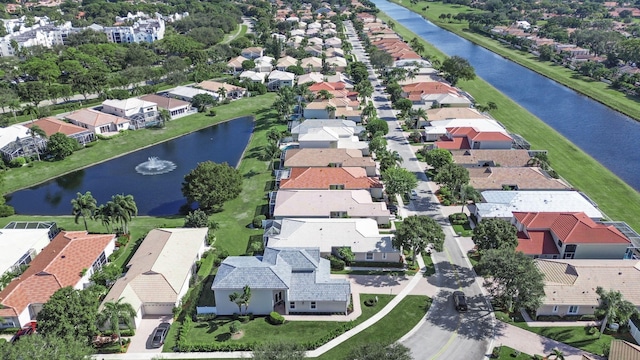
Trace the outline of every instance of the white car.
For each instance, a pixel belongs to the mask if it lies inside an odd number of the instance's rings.
[[[416,200],[418,198],[418,194],[417,194],[416,190],[411,190],[410,193],[410,199],[412,200]]]

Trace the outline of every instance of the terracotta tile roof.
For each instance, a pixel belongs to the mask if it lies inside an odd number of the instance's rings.
[[[447,128],[447,132],[449,133],[451,137],[465,137],[473,141],[512,141],[512,138],[508,135],[502,132],[484,131],[479,131],[474,128],[470,127],[453,127],[451,128]]]
[[[502,167],[521,167],[526,166],[530,158],[528,150],[518,150],[514,149],[504,150],[489,150],[469,149],[467,150],[453,150],[452,153],[454,162],[461,165],[483,166],[483,164],[489,162],[495,165],[499,165]]]
[[[190,103],[182,100],[177,99],[170,97],[166,97],[154,94],[148,94],[150,95],[141,96],[140,99],[154,103],[160,108],[168,110],[172,110],[190,106]]]
[[[376,179],[367,177],[365,169],[360,167],[328,167],[324,168],[318,167],[314,167],[304,168],[300,167],[298,168],[292,168],[289,179],[282,180],[280,184],[280,189],[314,189],[319,190],[330,189],[330,185],[344,185],[344,189],[351,190],[359,189],[382,188],[382,183]]]
[[[99,127],[103,125],[127,123],[131,122],[127,119],[113,115],[90,109],[81,109],[65,116],[65,118],[82,123],[95,127]]]
[[[476,110],[471,108],[464,108],[452,107],[450,108],[444,108],[430,109],[426,111],[428,116],[429,121],[445,120],[452,119],[476,119],[485,118],[485,116],[481,114]]]
[[[486,168],[468,168],[470,176],[470,184],[479,191],[490,190],[502,190],[504,186],[516,186],[518,190],[566,190],[571,189],[570,185],[566,184],[562,180],[553,178],[539,168],[535,167],[490,167]]]
[[[407,93],[433,94],[444,94],[449,93],[458,94],[457,90],[453,87],[445,83],[441,82],[435,82],[432,81],[428,82],[419,82],[403,86],[402,90]]]
[[[217,92],[220,87],[224,87],[227,92],[239,90],[239,91],[243,91],[247,90],[241,87],[226,83],[219,82],[207,80],[201,82],[197,84],[197,87],[206,90],[213,92]]]
[[[536,230],[549,231],[553,232],[557,237],[566,243],[575,244],[585,243],[590,244],[615,243],[628,243],[630,242],[621,232],[611,225],[608,226],[594,221],[583,212],[575,213],[543,212],[534,213],[518,212],[513,212],[514,217],[528,229]]]
[[[529,231],[528,236],[523,232],[518,232],[518,245],[516,250],[528,255],[559,255],[559,252],[550,232],[546,231]]]
[[[442,136],[439,140],[435,142],[436,147],[440,149],[458,150],[463,149],[470,149],[469,143],[466,137],[458,137],[450,138],[446,136]]]
[[[337,90],[341,90],[345,89],[345,84],[341,82],[319,82],[321,83],[316,83],[310,86],[309,89],[312,92],[318,92],[322,90],[332,91]]]
[[[284,166],[289,168],[298,167],[326,167],[333,163],[341,164],[345,167],[375,167],[377,163],[370,157],[363,157],[361,150],[351,149],[324,149],[306,148],[304,149],[293,149],[287,150],[285,157],[285,162]]]
[[[100,234],[92,235],[84,231],[74,231],[72,232],[61,232],[37,255],[28,268],[19,278],[13,281],[0,292],[0,301],[5,308],[0,309],[0,316],[16,316],[24,311],[30,303],[44,304],[53,293],[59,289],[68,286],[76,286],[82,277],[81,270],[90,268],[110,242],[115,241],[115,234]]]
[[[62,121],[58,119],[48,117],[36,120],[30,123],[24,125],[29,128],[35,125],[39,126],[46,134],[47,138],[56,133],[62,133],[68,136],[71,135],[84,132],[87,132],[87,129],[81,127],[73,124]]]

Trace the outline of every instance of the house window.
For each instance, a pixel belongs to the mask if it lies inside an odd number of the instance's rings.
[[[367,261],[371,261],[375,258],[374,257],[372,252],[368,252],[367,254],[366,252],[366,259]]]
[[[347,212],[343,211],[331,211],[330,214],[330,218],[345,218],[348,216]]]
[[[314,301],[313,300],[310,304],[310,308],[312,309],[316,309],[316,302]]]
[[[382,259],[387,259],[387,253],[382,253]]]
[[[290,309],[295,309],[295,302],[291,302],[289,303]]]
[[[578,312],[579,306],[570,306],[568,312],[568,314],[577,314]]]
[[[329,188],[331,190],[344,190],[345,186],[344,184],[332,184],[334,185],[330,185]]]
[[[107,261],[104,251],[103,251],[98,258],[94,263],[92,266],[93,273],[97,272],[98,271],[102,268]]]
[[[562,248],[563,244],[562,240],[559,239],[557,242],[557,246],[560,248]]]
[[[554,307],[553,305],[552,313],[554,313],[554,314],[558,312],[558,307],[556,304]]]

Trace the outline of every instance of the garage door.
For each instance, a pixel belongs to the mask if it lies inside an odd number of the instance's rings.
[[[143,309],[144,315],[172,315],[172,310],[175,304],[171,303],[144,303]]]

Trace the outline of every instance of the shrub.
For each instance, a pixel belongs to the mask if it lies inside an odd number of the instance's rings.
[[[214,313],[210,313],[206,314],[197,314],[196,317],[196,322],[207,322],[215,319],[217,315]]]
[[[223,249],[224,250],[220,250],[218,254],[218,258],[222,260],[226,259],[229,255],[229,253],[228,251]]]
[[[442,201],[442,205],[445,206],[449,206],[451,205],[451,201],[447,199],[445,199]]]
[[[240,324],[236,321],[232,321],[229,326],[229,330],[231,334],[237,334],[240,330]]]
[[[259,215],[255,217],[254,218],[252,224],[254,228],[262,228],[262,221],[266,219],[266,216],[264,215]]]
[[[580,318],[581,321],[594,321],[596,320],[596,316],[593,314],[584,314],[586,315],[582,315]]]
[[[455,225],[463,225],[467,223],[468,222],[468,218],[466,214],[464,213],[455,213],[450,215],[449,214],[449,219],[452,224]]]
[[[250,316],[246,315],[242,315],[238,317],[239,321],[242,323],[248,323],[250,320]]]
[[[368,307],[372,307],[372,306],[376,305],[375,299],[368,299],[364,301],[364,305]]]
[[[593,326],[589,328],[588,333],[590,335],[595,335],[600,331],[594,326]]]
[[[276,325],[284,324],[285,322],[285,318],[281,315],[278,313],[274,311],[275,312],[271,312],[268,319],[271,324]]]
[[[332,270],[336,270],[339,271],[344,270],[345,266],[346,265],[344,261],[332,255],[327,258],[330,260],[330,266]]]
[[[214,109],[210,109],[208,115],[209,116],[214,117],[212,116],[216,116],[216,111]]]
[[[421,142],[422,138],[422,135],[417,131],[413,131],[409,136],[409,140],[413,143],[417,143]]]
[[[15,168],[21,167],[25,165],[26,163],[26,159],[23,157],[18,157],[10,161],[9,166]]]
[[[15,214],[15,211],[13,207],[9,205],[3,204],[1,205],[0,206],[0,217],[6,217],[11,216]]]

